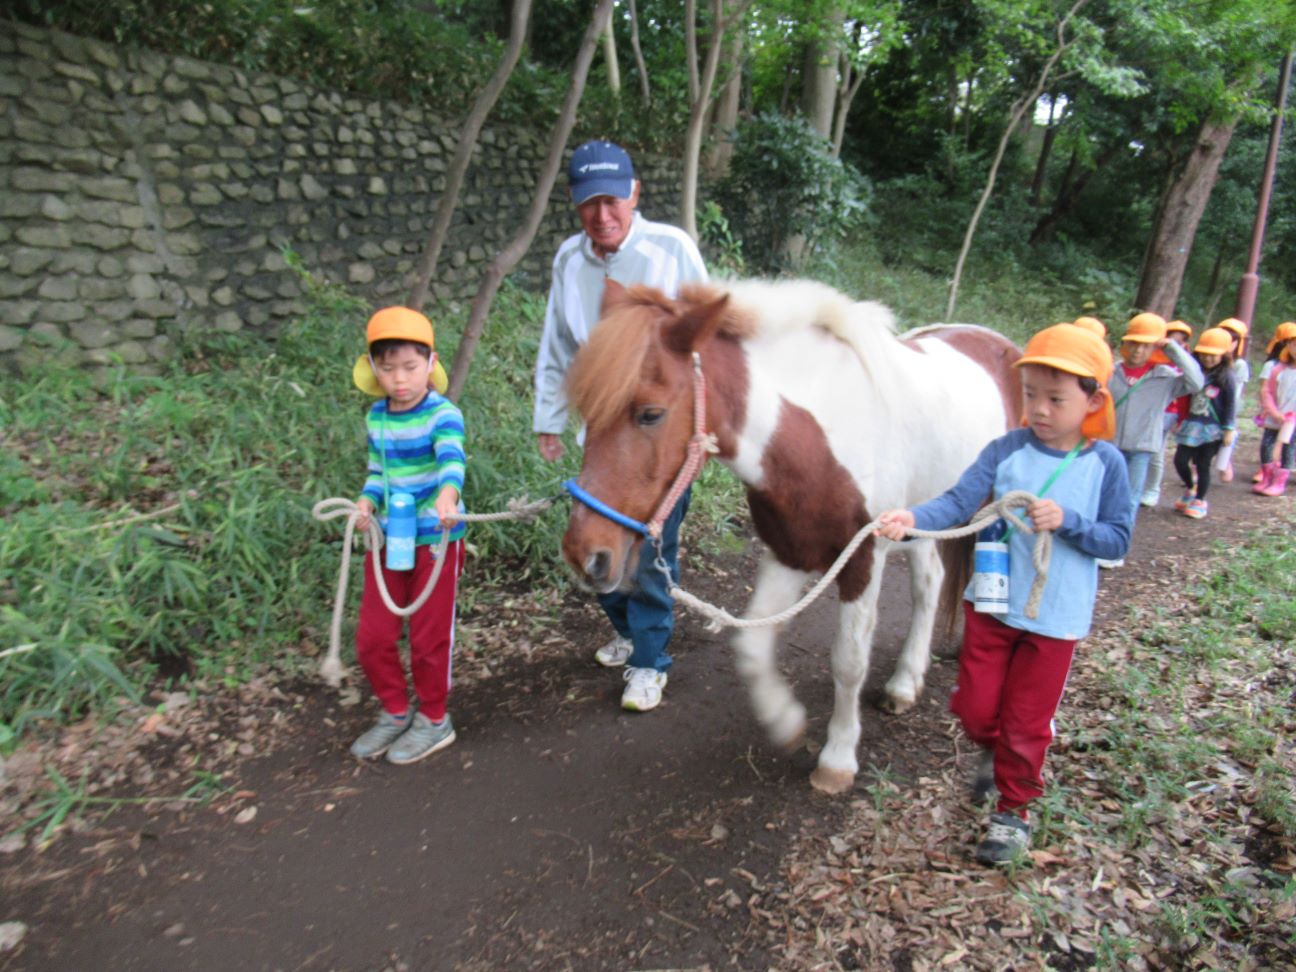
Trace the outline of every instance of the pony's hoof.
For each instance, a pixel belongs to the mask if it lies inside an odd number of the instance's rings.
[[[820,792],[832,795],[838,795],[846,792],[853,788],[855,778],[855,774],[845,770],[827,768],[820,766],[813,771],[810,778],[811,786]]]
[[[772,744],[778,752],[785,756],[791,756],[800,750],[805,743],[806,735],[806,723],[803,719],[789,734],[785,734],[781,738],[771,739]]]
[[[916,698],[910,698],[898,697],[891,695],[885,695],[879,703],[879,707],[882,711],[897,715],[901,714],[910,710],[916,705]]]

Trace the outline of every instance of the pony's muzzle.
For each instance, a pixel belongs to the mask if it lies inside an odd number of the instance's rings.
[[[610,576],[613,562],[611,551],[604,549],[597,549],[588,555],[583,565],[585,575],[588,582],[601,590],[606,589],[607,582]]]

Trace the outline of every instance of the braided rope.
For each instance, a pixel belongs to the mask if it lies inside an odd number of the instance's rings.
[[[1036,496],[1027,491],[1009,491],[998,500],[982,508],[967,525],[944,530],[925,530],[911,528],[906,532],[913,537],[927,539],[952,539],[976,533],[1000,518],[1007,520],[1017,530],[1037,535],[1032,552],[1032,562],[1036,572],[1024,613],[1029,619],[1037,616],[1051,558],[1052,531],[1036,532],[1027,521],[1013,513],[1012,509],[1024,509],[1036,500]],[[874,520],[859,530],[828,570],[807,594],[789,608],[765,618],[737,618],[722,608],[704,601],[670,581],[671,594],[683,604],[708,619],[708,629],[718,631],[724,627],[748,629],[781,625],[800,613],[818,598],[834,580],[862,544],[877,528],[880,521]]]
[[[340,661],[341,626],[347,591],[354,532],[360,513],[359,507],[351,499],[336,497],[317,502],[312,509],[312,517],[322,522],[346,516],[342,554],[330,631],[329,649],[320,666],[320,676],[332,687],[338,686],[345,672]],[[449,530],[444,530],[434,552],[435,568],[425,588],[408,606],[402,607],[395,604],[387,588],[382,569],[374,571],[381,599],[388,610],[399,617],[408,617],[421,608],[430,597],[437,583],[445,561],[444,555],[449,546]],[[491,522],[533,519],[554,504],[556,497],[531,502],[516,498],[509,501],[505,511],[481,514],[462,514],[449,518],[444,522]],[[378,551],[383,547],[384,535],[376,517],[371,516],[364,536],[366,550]]]

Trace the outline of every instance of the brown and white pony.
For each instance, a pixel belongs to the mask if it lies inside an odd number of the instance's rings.
[[[626,289],[609,280],[601,321],[575,359],[568,381],[569,399],[588,425],[579,488],[636,521],[649,520],[672,485],[694,433],[694,351],[706,380],[705,427],[718,439],[718,458],[744,482],[755,528],[766,547],[746,616],[765,617],[794,604],[810,574],[826,570],[858,530],[882,511],[931,499],[953,484],[986,443],[1018,423],[1021,391],[1012,364],[1021,354],[1009,340],[986,328],[966,325],[933,326],[896,338],[891,312],[877,303],[856,303],[826,285],[807,281],[729,281],[686,287],[676,300],[643,285]],[[830,793],[849,789],[858,770],[859,693],[867,674],[884,560],[896,543],[869,539],[839,574],[840,628],[832,653],[834,710],[811,783]],[[945,567],[933,541],[914,540],[899,546],[911,563],[913,618],[897,667],[886,687],[888,707],[898,713],[914,705],[924,681]],[[738,669],[748,685],[755,713],[776,746],[793,747],[803,736],[806,712],[775,667],[776,630],[767,627],[739,631],[735,639]],[[642,536],[575,502],[562,546],[565,558],[587,583],[603,592],[630,586]]]

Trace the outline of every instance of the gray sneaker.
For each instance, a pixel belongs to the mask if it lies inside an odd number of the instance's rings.
[[[392,763],[402,765],[416,762],[449,745],[455,740],[456,734],[449,714],[439,723],[434,722],[420,712],[415,715],[411,725],[387,752],[387,760]]]
[[[986,836],[976,848],[975,857],[978,862],[987,865],[994,865],[1011,863],[1023,858],[1029,849],[1031,834],[1030,824],[1013,813],[1005,812],[995,812],[990,815],[990,822]]]
[[[410,725],[409,712],[398,718],[384,711],[374,725],[354,741],[350,748],[351,754],[360,759],[368,759],[376,757],[387,751],[389,747]]]

